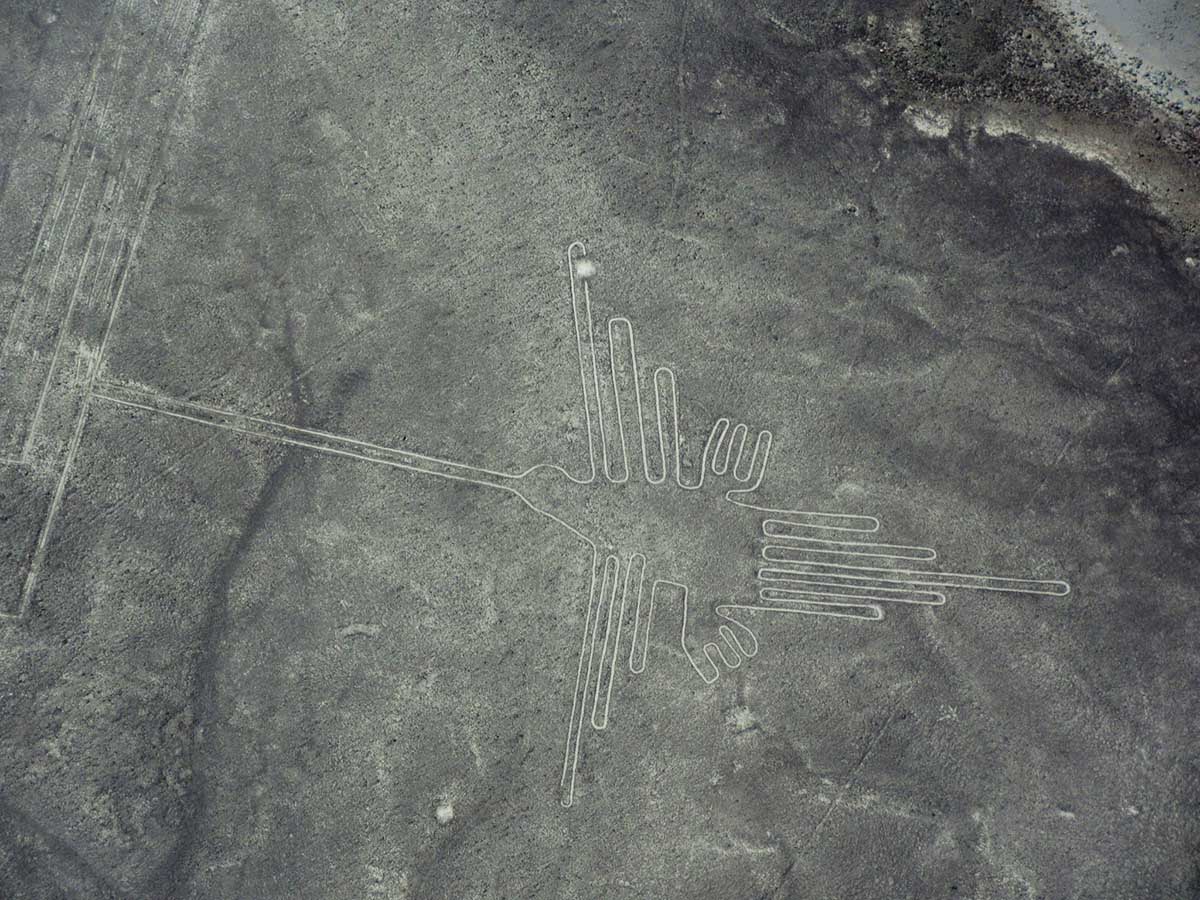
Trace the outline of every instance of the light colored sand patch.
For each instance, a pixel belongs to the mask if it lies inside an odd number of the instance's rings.
[[[936,110],[919,107],[909,107],[903,114],[906,121],[915,129],[924,136],[932,138],[945,138],[949,135],[951,127],[951,120],[949,116]]]
[[[1200,112],[1200,4],[1178,0],[1047,0],[1048,7],[1064,15],[1076,37],[1092,48],[1114,73],[1160,103],[1195,114]]]

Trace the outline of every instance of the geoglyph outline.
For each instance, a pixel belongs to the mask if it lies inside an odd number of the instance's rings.
[[[583,736],[587,729],[600,733],[609,728],[618,667],[638,676],[648,669],[651,621],[670,591],[681,603],[679,648],[702,682],[712,685],[724,670],[735,670],[760,651],[756,633],[738,617],[746,613],[826,616],[872,622],[882,620],[886,603],[940,606],[948,599],[941,587],[1062,597],[1071,591],[1066,582],[908,568],[880,563],[930,563],[938,558],[934,548],[865,540],[881,528],[878,517],[762,506],[749,501],[763,485],[774,439],[770,429],[759,429],[752,439],[747,425],[722,416],[714,423],[700,450],[695,480],[685,481],[676,373],[669,366],[657,365],[652,376],[658,466],[651,466],[634,328],[628,317],[614,316],[607,321],[609,391],[602,390],[591,299],[592,264],[578,240],[566,252],[588,454],[586,476],[578,477],[559,465],[547,462],[510,472],[471,465],[158,394],[145,388],[99,377],[103,347],[89,374],[71,448],[76,450],[89,403],[94,400],[333,455],[508,492],[530,509],[565,529],[591,551],[590,577],[560,778],[560,801],[565,808],[574,804]],[[757,528],[760,541],[753,599],[717,603],[712,609],[717,621],[715,637],[694,649],[688,643],[693,608],[689,586],[677,580],[647,577],[648,560],[643,548],[621,548],[622,556],[522,493],[520,483],[536,473],[552,472],[576,485],[627,484],[632,474],[618,368],[617,335],[627,341],[642,474],[648,484],[687,491],[700,490],[707,475],[730,477],[735,485],[722,493],[723,501],[763,516]],[[610,444],[603,417],[606,398],[615,412],[616,451]],[[44,555],[58,503],[53,503],[38,542],[38,556]],[[22,613],[26,610],[38,573],[32,565],[23,590]],[[55,497],[59,498],[70,467],[63,472]],[[627,609],[633,614],[626,632]]]

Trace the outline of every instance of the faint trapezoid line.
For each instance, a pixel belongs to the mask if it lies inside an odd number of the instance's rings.
[[[82,439],[95,386],[104,367],[104,361],[119,308],[159,186],[157,172],[162,163],[183,91],[175,91],[161,127],[159,138],[137,192],[141,194],[133,237],[128,243],[123,266],[114,265],[107,293],[113,297],[104,324],[99,345],[91,366],[74,426],[68,441],[66,456],[34,548],[34,554],[23,582],[17,613],[3,616],[8,620],[22,621],[27,617],[60,506]],[[185,81],[194,57],[194,50],[209,0],[197,0],[189,34],[185,42],[178,80]],[[191,0],[180,0],[171,23],[172,31],[185,4],[191,6]]]
[[[94,101],[101,69],[101,60],[108,45],[111,24],[123,0],[114,0],[105,18],[101,37],[93,54],[89,72],[81,91],[81,98],[74,104],[76,108],[70,124],[53,183],[45,201],[37,232],[22,277],[15,304],[0,349],[0,370],[8,353],[14,332],[20,325],[20,318],[23,314],[24,299],[31,281],[40,270],[45,255],[39,256],[45,242],[50,240],[66,197],[71,177],[74,159],[79,146],[83,122],[89,114]],[[48,219],[51,225],[50,233],[45,232]],[[52,206],[55,212],[48,214]]]
[[[57,338],[33,415],[27,426],[20,458],[27,463],[31,458],[41,418],[52,387],[55,371],[79,296],[81,281],[86,270],[95,236],[95,223],[88,236],[81,265],[63,317],[57,330]],[[192,0],[177,0],[168,20],[166,8],[157,16],[147,57],[138,64],[128,99],[131,108],[141,100],[143,84],[148,80],[153,84],[166,65],[159,65],[160,49],[167,47],[175,35],[182,11]],[[95,160],[101,134],[113,100],[119,91],[122,54],[119,51],[110,81],[108,96],[95,124],[96,137],[92,142],[92,152],[84,168],[83,177],[46,293],[46,306],[49,307],[78,213],[88,186]],[[120,201],[124,195],[124,182],[129,173],[129,145],[133,130],[131,124],[126,126],[125,140],[118,139],[116,147],[119,160],[116,193],[118,198],[105,240],[103,253],[97,264],[97,277],[102,269],[113,224],[120,215]],[[94,215],[98,221],[104,205],[102,196]],[[169,130],[170,121],[163,123],[161,130]]]

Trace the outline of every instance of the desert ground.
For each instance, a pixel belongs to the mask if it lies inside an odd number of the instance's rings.
[[[1120,31],[1120,3],[1093,4],[1110,29],[1098,34],[1062,5],[976,0],[615,0],[346,0],[10,0],[0,11],[0,896],[7,898],[624,898],[648,900],[1198,898],[1200,890],[1200,132],[1184,38],[1148,60],[1179,77],[1151,84],[1122,62],[1165,32],[1159,19]]]

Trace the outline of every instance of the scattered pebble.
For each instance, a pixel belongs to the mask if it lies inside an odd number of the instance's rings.
[[[452,803],[447,800],[439,802],[435,810],[435,816],[439,825],[447,825],[454,819],[454,811]]]
[[[33,22],[40,28],[45,28],[55,23],[59,17],[55,11],[47,7],[39,6],[30,11],[30,16]]]
[[[595,276],[597,271],[595,264],[591,260],[584,258],[575,260],[575,273],[581,279],[588,280]]]
[[[758,721],[753,712],[747,706],[734,706],[726,712],[726,724],[736,736],[760,729]]]

